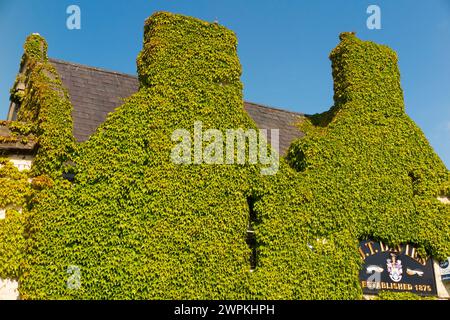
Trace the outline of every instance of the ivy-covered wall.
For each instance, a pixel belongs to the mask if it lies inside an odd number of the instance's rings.
[[[18,279],[21,265],[23,261],[25,253],[25,216],[23,209],[31,194],[31,188],[28,179],[29,174],[26,170],[21,172],[6,158],[0,158],[0,209],[6,210],[5,219],[0,219],[0,279]]]
[[[19,122],[27,122],[33,125],[33,132],[38,138],[38,151],[34,161],[33,176],[46,175],[56,178],[60,176],[65,162],[69,161],[69,155],[74,153],[75,144],[72,132],[73,126],[71,114],[72,108],[67,91],[64,87],[58,75],[56,70],[48,60],[47,53],[47,44],[44,38],[37,34],[32,34],[26,40],[21,65],[21,71],[11,92],[11,100],[21,106],[16,117]],[[15,91],[16,83],[24,83],[25,91]]]
[[[75,145],[72,130],[71,106],[68,96],[56,71],[48,61],[46,41],[40,35],[32,34],[26,40],[19,74],[11,91],[11,100],[20,106],[16,121],[1,121],[0,125],[5,126],[11,134],[7,138],[0,139],[0,143],[13,143],[30,144],[30,149],[37,142],[37,150],[31,172],[27,171],[20,172],[8,158],[8,154],[3,152],[0,162],[0,209],[6,209],[6,218],[0,221],[0,279],[15,279],[26,276],[23,270],[30,248],[28,240],[30,233],[34,232],[36,225],[29,225],[30,214],[40,214],[31,210],[36,202],[47,200],[40,196],[40,190],[54,185],[53,179],[62,180],[61,176],[65,163],[74,152]],[[24,90],[15,90],[19,83],[23,85]]]
[[[141,89],[113,113],[91,138],[81,146],[74,160],[77,172],[75,184],[69,188],[54,188],[42,192],[47,198],[33,208],[36,213],[30,222],[30,226],[38,226],[33,236],[33,249],[25,276],[21,280],[21,295],[26,298],[141,299],[160,299],[183,298],[187,299],[246,298],[251,252],[246,242],[249,213],[247,198],[251,195],[253,182],[258,179],[259,169],[254,165],[176,165],[169,159],[175,142],[170,141],[174,130],[184,128],[192,132],[195,121],[203,121],[203,129],[256,128],[243,109],[242,86],[240,80],[241,68],[236,51],[237,42],[234,34],[221,26],[182,16],[159,12],[146,22],[144,47],[138,58]],[[66,287],[68,265],[80,268],[82,285],[78,291]]]
[[[353,33],[342,33],[340,44],[330,54],[335,84],[335,104],[329,112],[304,118],[300,126],[307,136],[292,144],[286,160],[299,173],[293,176],[296,182],[284,187],[279,187],[268,197],[263,198],[259,208],[260,214],[274,220],[260,225],[261,261],[260,283],[257,287],[263,297],[284,298],[360,298],[361,290],[357,280],[361,261],[357,254],[358,240],[369,238],[394,244],[411,243],[437,258],[444,258],[450,254],[450,208],[437,200],[438,194],[448,195],[449,171],[434,152],[421,131],[405,113],[396,53],[385,46],[359,40]],[[304,194],[306,200],[299,205],[299,196]]]
[[[29,145],[30,150],[34,144],[36,138],[34,134],[35,130],[33,124],[27,123],[28,122],[8,121],[0,120],[0,129],[2,129],[3,133],[0,137],[0,143],[4,144],[8,144]],[[0,155],[6,155],[10,153],[10,151],[5,149],[6,150],[0,150]]]
[[[303,118],[300,125],[307,135],[293,144],[285,161],[281,159],[280,169],[275,176],[263,177],[259,165],[176,165],[169,159],[175,142],[170,139],[174,130],[183,128],[192,132],[195,121],[202,121],[204,129],[248,129],[257,127],[243,109],[240,65],[236,51],[236,36],[224,27],[184,16],[161,12],[154,15],[145,22],[143,49],[137,60],[141,89],[114,112],[89,140],[75,148],[71,134],[70,104],[60,82],[41,51],[26,48],[45,48],[43,38],[32,36],[25,47],[31,62],[19,119],[40,124],[38,135],[42,148],[33,169],[36,176],[33,195],[28,202],[30,213],[24,226],[27,237],[26,258],[20,271],[20,292],[23,299],[359,299],[363,295],[357,278],[361,264],[358,252],[359,239],[370,238],[392,244],[411,242],[439,259],[450,255],[450,209],[435,198],[440,195],[450,196],[449,172],[431,148],[422,133],[405,113],[396,54],[389,48],[357,39],[353,34],[342,33],[340,45],[331,53],[335,83],[335,105],[327,113]],[[251,250],[245,241],[250,218],[255,230],[257,245],[256,269],[250,273]],[[74,185],[60,178],[66,159],[74,160],[76,176]],[[80,287],[67,286],[73,267],[80,269]]]

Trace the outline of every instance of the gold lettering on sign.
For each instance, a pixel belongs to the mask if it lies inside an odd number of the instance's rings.
[[[409,256],[409,251],[410,247],[408,243],[405,247],[405,255]]]
[[[391,248],[387,245],[382,242],[375,243],[371,241],[367,241],[369,242],[364,243],[364,247],[360,246],[358,250],[361,257],[364,261],[368,257],[376,254],[380,252],[392,252],[398,254],[404,254],[424,266],[426,266],[429,257],[422,257],[418,254],[417,250],[414,246],[407,244],[403,246],[401,245],[397,245],[393,248]],[[376,248],[379,246],[379,249]]]
[[[411,252],[409,256],[414,259],[416,259],[417,254],[415,250],[415,248],[412,248]]]
[[[365,260],[366,259],[366,255],[362,249],[363,248],[359,247],[359,252],[363,260]],[[368,254],[367,255],[368,257]]]
[[[390,250],[390,248],[382,242],[380,242],[380,247],[382,252],[385,252]]]
[[[361,286],[364,290],[364,288],[368,288],[374,290],[386,290],[409,291],[413,291],[414,288],[416,290],[414,291],[425,292],[431,292],[432,290],[431,286],[427,285],[413,285],[409,283],[391,283],[385,282],[365,281],[361,281]]]
[[[402,247],[401,245],[397,245],[392,251],[396,253],[399,253],[399,255],[402,251]]]
[[[408,245],[406,245],[405,254],[406,255],[410,257],[417,262],[424,266],[426,265],[428,258],[429,257],[424,258],[420,257],[417,252],[415,248]]]
[[[427,258],[423,258],[419,257],[417,260],[417,263],[418,261],[421,265],[425,266],[427,262],[428,259]]]
[[[370,252],[370,255],[373,255],[378,252],[378,250],[374,250],[373,246],[373,242],[367,242],[365,245],[369,248]]]

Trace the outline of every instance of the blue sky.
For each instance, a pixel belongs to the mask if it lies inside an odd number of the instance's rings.
[[[439,155],[450,169],[450,0],[431,0],[427,1],[405,0],[387,1],[343,0],[339,1],[321,0],[197,0],[193,1],[179,0],[165,1],[137,0],[118,1],[102,0],[0,0],[0,120],[7,117],[9,91],[18,70],[24,40],[29,33],[38,32],[46,38],[49,44],[49,55],[56,58],[132,74],[136,74],[136,57],[142,46],[143,21],[154,12],[162,10],[194,16],[209,21],[217,20],[222,24],[235,31],[239,40],[239,54],[243,68],[244,95],[246,100],[310,114],[326,111],[332,105],[333,89],[329,52],[337,45],[339,32],[355,30],[360,38],[388,45],[398,52],[407,112],[422,129]],[[66,9],[71,3],[81,7],[81,30],[67,30],[66,25]],[[367,15],[366,10],[371,3],[381,7],[382,30],[369,30],[366,26]]]

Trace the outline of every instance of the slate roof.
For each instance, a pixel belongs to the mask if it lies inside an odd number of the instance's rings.
[[[296,139],[305,136],[295,125],[303,114],[293,112],[274,108],[249,102],[244,102],[244,107],[246,111],[260,129],[279,129],[279,150],[281,155],[285,155],[292,142]],[[268,133],[268,142],[270,143],[271,140],[270,133]]]
[[[69,93],[70,99],[73,106],[74,135],[77,140],[81,142],[86,140],[93,134],[100,124],[106,120],[108,113],[113,112],[115,108],[123,104],[123,99],[130,96],[138,91],[139,84],[137,78],[133,76],[99,69],[87,66],[75,64],[54,59],[49,60],[55,67]]]
[[[58,72],[64,85],[68,90],[71,102],[73,106],[74,134],[75,138],[81,142],[87,140],[95,131],[99,125],[105,121],[107,114],[114,111],[114,109],[123,104],[123,99],[128,97],[138,91],[139,83],[136,76],[130,75],[72,63],[55,59],[50,59],[50,62],[54,65]],[[304,135],[293,125],[302,114],[278,109],[248,102],[245,102],[245,109],[260,129],[280,129],[280,154],[284,155],[293,140]]]

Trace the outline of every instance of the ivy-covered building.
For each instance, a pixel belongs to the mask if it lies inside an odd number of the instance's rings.
[[[341,33],[341,42],[331,53],[336,104],[326,113],[309,116],[242,101],[241,67],[236,53],[237,41],[233,33],[222,26],[179,15],[161,12],[153,15],[145,23],[143,48],[137,59],[138,77],[48,58],[46,41],[38,33],[28,36],[18,76],[11,91],[11,104],[7,120],[0,123],[0,298],[55,299],[358,299],[378,293],[384,298],[427,296],[449,297],[449,284],[445,282],[448,266],[437,264],[450,256],[450,173],[405,111],[396,54],[388,47],[360,40],[352,33]],[[261,176],[259,164],[174,164],[169,158],[175,142],[170,138],[174,130],[193,127],[200,120],[206,129],[280,129],[280,170],[273,176]]]

